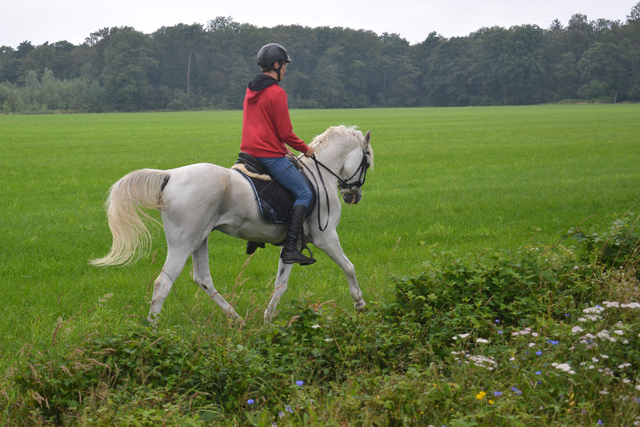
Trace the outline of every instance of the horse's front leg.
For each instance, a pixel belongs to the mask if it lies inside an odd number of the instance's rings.
[[[226,315],[231,319],[236,320],[240,320],[240,317],[234,309],[218,291],[214,287],[209,267],[208,250],[208,238],[205,238],[201,245],[192,253],[193,261],[193,268],[192,275],[194,282],[202,288],[221,308]]]
[[[313,244],[327,254],[335,263],[339,265],[347,277],[350,295],[354,301],[354,307],[358,310],[362,310],[366,304],[364,300],[357,280],[354,266],[346,256],[341,246],[337,232],[335,230],[331,232],[328,231],[317,237],[313,236]]]
[[[270,323],[275,315],[276,308],[281,298],[287,289],[287,282],[290,276],[292,270],[293,264],[284,264],[279,256],[279,265],[274,287],[275,287],[273,295],[269,304],[264,314],[264,319],[265,323]]]

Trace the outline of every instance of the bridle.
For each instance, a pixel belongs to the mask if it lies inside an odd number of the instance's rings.
[[[320,188],[314,174],[311,173],[318,191],[318,198],[317,202],[318,214],[318,226],[320,231],[325,231],[328,225],[330,214],[330,207],[328,191],[320,170],[321,167],[328,171],[333,176],[338,179],[338,188],[340,188],[340,193],[344,195],[357,193],[364,184],[366,179],[366,174],[369,167],[370,166],[367,160],[367,151],[363,148],[362,152],[363,154],[361,162],[359,166],[353,174],[348,179],[343,179],[336,173],[317,159],[314,154],[311,158],[315,163],[317,172],[324,189],[327,207],[327,219],[324,228],[321,224],[320,215],[320,196],[319,192]],[[302,164],[310,172],[312,171],[303,162]],[[358,175],[357,181],[349,182]]]

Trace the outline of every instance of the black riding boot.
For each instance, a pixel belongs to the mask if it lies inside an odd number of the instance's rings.
[[[286,264],[292,264],[297,263],[301,265],[310,265],[315,263],[315,259],[307,257],[300,252],[297,247],[297,242],[303,227],[303,223],[307,208],[303,205],[296,205],[291,209],[287,232],[281,255],[282,261]]]

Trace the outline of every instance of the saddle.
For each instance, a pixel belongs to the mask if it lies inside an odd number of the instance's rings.
[[[238,159],[232,168],[242,174],[249,182],[253,188],[261,215],[266,222],[281,224],[288,224],[289,220],[289,215],[295,199],[292,193],[270,176],[268,170],[257,160],[247,153],[240,152]],[[312,200],[307,210],[305,219],[309,219],[316,207],[317,193],[314,187],[304,171],[296,162],[296,158],[287,156],[287,159],[300,171],[312,194]],[[247,254],[253,253],[256,247],[264,247],[265,244],[250,242],[247,248]]]

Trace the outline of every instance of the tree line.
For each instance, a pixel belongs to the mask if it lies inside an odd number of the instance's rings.
[[[205,24],[180,24],[145,34],[130,27],[105,28],[93,33],[79,46],[63,41],[35,46],[27,40],[15,48],[0,46],[0,112],[63,111],[89,112],[205,109],[241,109],[246,85],[259,70],[255,54],[267,42],[278,42],[287,48],[293,60],[282,86],[288,91],[290,108],[336,108],[493,105],[519,105],[578,100],[609,102],[640,101],[640,2],[631,10],[626,22],[601,19],[591,21],[583,14],[573,14],[566,27],[555,19],[547,30],[534,25],[482,28],[464,37],[445,38],[432,31],[423,42],[412,45],[400,35],[336,27],[307,27],[292,25],[268,28],[239,23],[228,17],[218,17]]]

